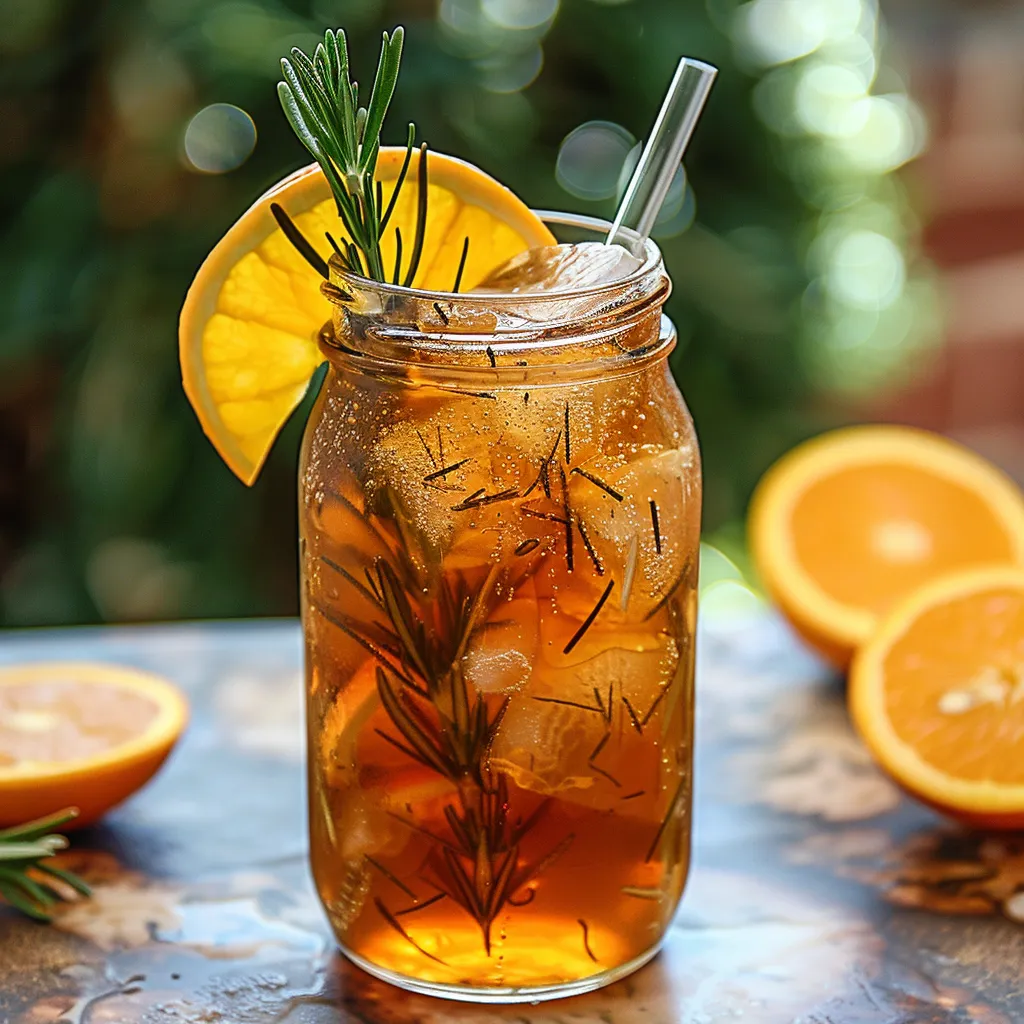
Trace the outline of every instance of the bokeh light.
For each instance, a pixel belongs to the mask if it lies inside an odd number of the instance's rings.
[[[636,146],[636,139],[626,128],[609,121],[594,120],[584,123],[569,133],[562,142],[556,161],[556,177],[561,187],[576,197],[588,200],[601,200],[614,197],[623,187],[622,178],[627,159]],[[628,179],[629,169],[624,172]]]
[[[824,285],[832,296],[847,305],[867,309],[882,309],[892,305],[902,294],[906,278],[904,258],[900,249],[893,240],[875,231],[859,230],[846,235],[835,245],[824,273]]]
[[[488,19],[501,28],[515,30],[531,29],[543,26],[552,21],[558,10],[560,0],[481,0],[481,10]]]
[[[534,45],[521,52],[508,54],[499,54],[477,60],[477,66],[481,72],[481,85],[490,91],[498,93],[515,93],[525,88],[536,79],[543,66],[543,53],[539,45]]]
[[[239,107],[225,103],[214,103],[200,110],[191,120],[184,134],[184,153],[192,168],[205,173],[223,173],[236,169],[244,163],[252,153],[256,143],[257,134],[255,125],[251,117]]]
[[[766,126],[786,140],[778,157],[803,184],[804,197],[819,213],[809,225],[807,265],[812,277],[805,299],[805,337],[800,344],[812,376],[830,389],[865,391],[888,379],[916,353],[937,340],[935,281],[926,267],[908,265],[904,252],[913,251],[916,226],[904,194],[892,173],[919,154],[926,144],[925,118],[904,92],[891,91],[899,80],[888,67],[883,75],[890,91],[877,94],[879,15],[873,0],[753,0],[739,7],[731,25],[737,56],[762,77],[754,92],[755,111]]]
[[[670,189],[669,195],[652,229],[653,238],[660,240],[681,235],[691,227],[696,218],[697,207],[695,194],[686,181],[681,168]],[[679,189],[672,195],[678,181]]]

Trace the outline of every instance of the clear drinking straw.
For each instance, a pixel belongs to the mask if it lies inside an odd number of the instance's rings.
[[[649,237],[700,116],[717,73],[717,67],[689,58],[681,58],[648,140],[626,190],[605,244],[617,243],[621,228],[635,232],[641,243]]]

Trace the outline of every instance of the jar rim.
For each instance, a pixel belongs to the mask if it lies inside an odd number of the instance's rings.
[[[553,289],[529,293],[529,303],[541,306],[563,302],[568,295],[582,299],[593,300],[619,291],[627,292],[656,271],[664,271],[663,258],[659,247],[651,238],[641,239],[638,233],[628,228],[620,228],[620,236],[631,243],[624,248],[639,259],[638,250],[643,251],[643,263],[627,276],[619,279],[582,288]],[[372,292],[385,296],[412,298],[422,301],[464,302],[467,296],[475,293],[422,289],[372,280],[343,269],[339,257],[335,255],[330,258],[331,278],[349,285],[363,293]],[[612,223],[602,218],[582,214],[538,209],[531,211],[547,224],[591,231],[606,236],[612,228]],[[523,303],[523,293],[486,292],[487,303],[499,310]]]

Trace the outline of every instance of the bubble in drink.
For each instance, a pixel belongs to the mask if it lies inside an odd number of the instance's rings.
[[[643,261],[632,255],[622,246],[591,242],[533,248],[515,256],[489,275],[476,290],[517,294],[588,289],[622,281],[641,268]]]

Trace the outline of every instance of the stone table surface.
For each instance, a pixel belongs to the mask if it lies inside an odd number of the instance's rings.
[[[0,634],[0,664],[31,660],[95,659],[138,666],[171,677],[190,694],[194,718],[184,739],[158,778],[99,826],[77,833],[70,863],[94,883],[95,898],[68,906],[48,928],[0,908],[0,1022],[7,1024],[130,1022],[279,1022],[283,1024],[666,1024],[735,1021],[750,1024],[1017,1024],[1024,1021],[1024,837],[965,833],[905,799],[875,770],[848,727],[841,683],[803,652],[774,618],[753,615],[704,623],[700,642],[695,863],[685,899],[661,956],[629,979],[583,997],[535,1005],[485,1007],[407,995],[363,974],[336,954],[306,869],[301,641],[297,623],[277,621]]]

